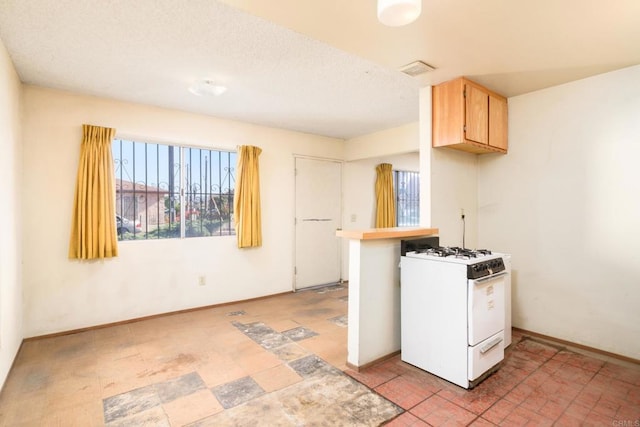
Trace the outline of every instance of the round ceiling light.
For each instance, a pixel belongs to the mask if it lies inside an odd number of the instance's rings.
[[[227,91],[227,87],[222,85],[216,85],[213,81],[209,80],[204,80],[195,83],[189,87],[189,91],[193,94],[199,96],[219,96]]]
[[[378,0],[378,6],[377,13],[379,21],[385,25],[394,27],[409,24],[418,18],[421,13],[421,0]]]

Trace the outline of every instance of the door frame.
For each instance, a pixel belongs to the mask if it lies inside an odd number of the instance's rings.
[[[293,267],[291,272],[292,282],[292,292],[297,293],[298,289],[296,286],[296,240],[296,208],[297,204],[296,195],[296,188],[297,182],[296,173],[296,159],[305,159],[338,163],[340,164],[340,195],[339,199],[340,207],[340,229],[342,229],[344,218],[343,207],[344,209],[343,197],[344,181],[343,183],[344,173],[344,160],[335,158],[314,156],[298,154],[294,153],[292,160],[292,167],[294,175],[293,188],[294,202],[292,208],[292,225],[293,229],[292,262]],[[343,252],[343,246],[342,243],[339,247],[339,259],[340,263],[339,268],[339,283],[343,283],[342,272],[344,263]],[[304,289],[310,289],[314,287],[302,288]]]

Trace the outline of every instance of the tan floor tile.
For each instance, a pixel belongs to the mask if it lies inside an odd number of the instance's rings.
[[[316,307],[311,307],[295,310],[291,315],[291,319],[294,321],[306,326],[319,322],[323,322],[334,317],[345,314],[345,312],[343,311],[330,308]]]
[[[157,358],[165,357],[169,353],[173,353],[175,344],[168,336],[164,336],[161,338],[152,340],[148,340],[142,343],[137,346],[137,351],[141,358],[147,361],[156,359]]]
[[[283,361],[273,354],[265,352],[244,356],[240,356],[236,359],[236,363],[249,375],[283,364]]]
[[[63,349],[77,348],[89,343],[92,341],[93,331],[84,331],[82,332],[73,333],[66,335],[60,335],[60,336],[44,338],[43,341],[48,345],[50,349],[58,350]]]
[[[24,401],[34,402],[40,399],[44,403],[46,403],[46,385],[28,392],[20,390],[20,384],[17,382],[24,380],[22,379],[11,382],[7,381],[4,386],[0,395],[0,413],[9,405]]]
[[[160,382],[192,372],[199,366],[203,356],[168,350],[164,354],[153,357],[144,358],[145,369],[136,375],[141,378],[146,377],[151,382]]]
[[[343,345],[346,349],[347,343],[347,333],[346,328],[338,327],[332,332],[320,335],[320,340],[325,339],[328,343],[332,343],[336,345]]]
[[[151,320],[147,321],[143,321],[135,322],[130,324],[131,334],[134,339],[139,343],[143,343],[149,341],[156,340],[167,336],[169,333],[164,327],[156,322]]]
[[[38,340],[34,341],[30,341],[24,342],[13,364],[12,372],[13,372],[22,368],[31,369],[35,366],[36,367],[48,366],[47,365],[51,356],[48,348],[48,344],[44,344],[44,340]]]
[[[258,344],[244,335],[239,331],[237,333],[243,335],[244,339],[242,340],[236,340],[234,336],[228,342],[225,338],[221,339],[216,347],[216,352],[232,356],[234,358],[246,357],[263,353],[267,351]]]
[[[25,397],[18,399],[9,399],[5,398],[6,389],[4,388],[0,401],[0,425],[4,426],[27,425],[38,425],[38,422],[45,413],[46,401],[46,390],[42,390],[36,393],[32,393],[29,397]]]
[[[133,339],[118,338],[118,339],[109,340],[100,344],[97,349],[95,359],[97,364],[103,361],[109,362],[133,356],[139,355],[139,344]]]
[[[320,335],[338,335],[344,334],[346,340],[346,328],[341,327],[332,322],[327,319],[322,319],[318,321],[308,322],[305,326],[313,330]],[[332,317],[337,317],[336,315]]]
[[[179,347],[178,350],[196,355],[204,355],[211,351],[217,351],[218,346],[216,344],[218,334],[210,329],[212,328],[202,328],[176,341],[176,343]]]
[[[237,332],[237,328],[230,324],[226,325],[227,324],[218,325],[220,324],[210,324],[199,328],[198,327],[197,342],[202,348],[209,350],[216,348],[216,343],[221,340],[222,337],[228,334],[234,334]],[[235,340],[240,340],[237,336]]]
[[[301,325],[294,321],[289,319],[280,319],[278,320],[274,320],[272,321],[266,320],[263,322],[276,331],[281,332],[299,327]]]
[[[154,382],[158,382],[156,379],[149,376],[150,370],[147,362],[138,355],[109,362],[103,362],[99,372],[99,377],[101,389],[101,394],[103,398],[109,397],[147,385]]]
[[[251,376],[266,392],[270,392],[281,389],[295,383],[302,381],[301,377],[287,365],[281,365],[259,372],[252,374]]]
[[[146,378],[143,379],[139,378],[118,378],[100,377],[101,397],[103,399],[143,387],[150,384],[150,381]]]
[[[211,355],[209,359],[206,363],[202,363],[196,370],[205,383],[209,388],[242,378],[249,374],[228,355],[217,355]]]
[[[205,389],[162,405],[171,425],[174,426],[182,426],[212,415],[222,411],[224,409],[217,400],[211,391],[207,389]]]
[[[19,367],[14,367],[9,374],[2,391],[2,398],[19,399],[24,398],[32,394],[36,394],[39,392],[44,391],[47,385],[51,383],[51,367],[43,363],[41,364],[24,364]]]
[[[47,388],[47,403],[45,407],[45,413],[48,413],[87,403],[91,402],[100,401],[102,394],[101,384],[97,376],[85,377],[79,377],[71,375],[66,380],[57,381]]]
[[[167,338],[176,343],[188,344],[193,342],[195,340],[199,340],[207,338],[204,332],[206,330],[201,327],[194,327],[188,323],[184,323],[175,325],[171,333],[167,335]]]
[[[43,351],[47,353],[49,357],[55,360],[69,359],[89,354],[95,354],[95,345],[90,331],[61,336],[53,338],[46,338],[47,342]]]
[[[319,335],[304,340],[298,341],[297,344],[310,351],[310,352],[318,354],[334,348],[338,346],[346,347],[346,339],[344,342],[340,340],[338,341],[327,336]]]
[[[98,361],[97,354],[93,353],[87,354],[82,354],[67,358],[61,357],[57,358],[53,358],[49,361],[50,373],[52,382],[66,379],[70,375],[81,377],[97,376],[98,368]]]
[[[40,420],[39,426],[46,427],[58,427],[62,426],[69,427],[96,427],[104,425],[103,418],[103,410],[102,403],[97,400],[56,410],[47,410],[45,415]]]
[[[316,354],[327,362],[341,370],[346,369],[347,355],[347,349],[336,346],[335,348],[324,351],[320,354]]]
[[[215,351],[225,354],[234,354],[238,351],[242,351],[244,349],[252,347],[259,346],[249,338],[245,336],[242,332],[234,328],[235,330],[221,334],[215,335],[210,338],[212,342],[212,346]]]
[[[97,366],[100,377],[116,377],[120,378],[127,377],[136,377],[141,372],[147,369],[147,364],[144,358],[138,354],[117,359],[111,359],[111,357],[98,357]]]

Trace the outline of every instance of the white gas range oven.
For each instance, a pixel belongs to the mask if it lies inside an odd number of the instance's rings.
[[[504,357],[505,339],[505,327],[509,327],[508,338],[510,344],[510,321],[505,325],[510,312],[505,306],[505,294],[510,286],[510,257],[485,250],[474,250],[450,247],[432,247],[431,243],[421,245],[419,240],[403,242],[401,261],[401,346],[402,360],[467,389],[472,388],[497,369]]]

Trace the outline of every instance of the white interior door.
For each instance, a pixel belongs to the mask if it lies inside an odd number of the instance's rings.
[[[341,239],[336,236],[336,230],[341,228],[341,171],[342,167],[341,162],[297,157],[295,161],[296,174],[295,186],[295,270],[294,289],[300,289],[337,282],[341,280]]]

